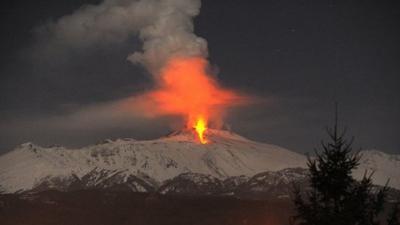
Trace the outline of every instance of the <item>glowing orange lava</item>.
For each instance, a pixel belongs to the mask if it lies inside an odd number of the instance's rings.
[[[204,134],[207,129],[207,124],[205,120],[201,117],[200,116],[196,122],[195,126],[193,127],[197,133],[200,143],[205,144],[208,142],[205,137]]]
[[[161,71],[156,89],[148,94],[154,105],[153,113],[164,115],[179,115],[186,118],[186,125],[187,129],[194,130],[198,136],[198,140],[203,144],[208,143],[203,133],[206,131],[210,121],[220,120],[224,110],[229,106],[240,103],[240,97],[234,92],[220,87],[212,76],[207,74],[208,62],[203,58],[197,57],[182,58],[178,57],[170,60],[167,64]]]

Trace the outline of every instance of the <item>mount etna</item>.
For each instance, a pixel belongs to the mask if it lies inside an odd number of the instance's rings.
[[[83,224],[87,225],[124,224],[160,225],[193,224],[288,224],[293,211],[292,196],[294,185],[308,188],[307,156],[277,146],[252,141],[230,131],[223,130],[207,129],[207,144],[202,144],[190,130],[179,131],[158,139],[141,141],[132,139],[105,140],[97,144],[77,149],[69,149],[59,146],[41,147],[31,143],[25,143],[0,157],[0,224]],[[399,196],[400,182],[399,178],[400,156],[387,154],[376,150],[361,151],[362,157],[360,165],[353,175],[360,180],[366,171],[374,171],[375,187],[383,186],[390,178],[389,201],[395,201]]]
[[[252,141],[230,131],[209,129],[207,138],[210,142],[205,145],[198,142],[190,131],[180,131],[158,139],[142,141],[131,139],[106,140],[100,143],[78,149],[68,149],[59,146],[41,147],[31,143],[24,143],[12,151],[0,157],[0,188],[3,193],[18,193],[30,191],[58,190],[63,191],[90,189],[120,190],[136,192],[158,192],[164,194],[214,195],[236,195],[254,193],[263,193],[275,196],[288,196],[292,182],[304,183],[307,177],[307,157],[278,146]],[[400,190],[400,156],[387,154],[376,150],[361,151],[362,157],[361,164],[354,174],[355,178],[362,178],[365,171],[374,172],[374,184],[383,185],[390,179],[389,186]]]

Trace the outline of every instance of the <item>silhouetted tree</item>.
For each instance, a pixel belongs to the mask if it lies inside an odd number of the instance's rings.
[[[361,182],[356,180],[352,177],[352,172],[359,165],[360,153],[353,153],[352,149],[353,137],[349,142],[345,137],[346,129],[339,133],[338,129],[337,112],[337,107],[336,105],[334,129],[327,128],[329,139],[328,143],[321,142],[322,151],[315,150],[316,157],[308,159],[308,164],[310,180],[310,185],[309,189],[301,191],[299,187],[295,188],[294,195],[294,203],[297,213],[293,218],[293,224],[304,225],[373,225],[378,224],[377,219],[378,214],[383,210],[387,188],[375,189],[372,183],[372,173],[368,176],[366,172]]]
[[[400,209],[399,207],[400,203],[398,202],[397,202],[390,213],[388,218],[387,221],[387,225],[400,225],[400,215],[399,211]]]

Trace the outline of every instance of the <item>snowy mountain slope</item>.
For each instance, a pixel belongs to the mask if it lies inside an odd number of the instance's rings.
[[[400,155],[388,154],[380,151],[374,150],[366,150],[361,152],[361,156],[362,155],[359,168],[355,171],[354,176],[357,177],[362,177],[367,170],[367,174],[373,173],[373,179],[375,184],[385,185],[388,180],[389,182],[389,186],[400,189]]]
[[[308,185],[308,170],[304,168],[288,168],[278,171],[270,171],[264,172],[257,174],[251,178],[247,181],[237,186],[234,191],[235,195],[246,198],[251,198],[255,197],[256,199],[262,197],[272,196],[280,198],[284,197],[288,198],[293,191],[294,184],[300,186],[304,188]]]
[[[91,171],[82,177],[77,177],[74,173],[69,176],[48,176],[43,178],[38,181],[32,190],[36,192],[38,191],[53,190],[68,191],[88,189],[119,190],[118,191],[148,192],[155,192],[159,184],[151,178],[145,175],[137,176],[130,174],[125,171],[107,170],[96,168]]]
[[[178,132],[163,138],[153,140],[139,141],[131,139],[120,139],[113,141],[108,140],[102,143],[78,149],[66,149],[62,147],[40,147],[30,143],[23,144],[14,150],[0,157],[0,191],[9,192],[14,192],[33,189],[42,189],[54,187],[61,190],[66,187],[102,188],[115,187],[137,191],[150,191],[163,185],[167,180],[171,181],[180,174],[201,174],[217,178],[222,181],[243,183],[256,174],[268,171],[279,171],[287,168],[306,167],[306,158],[302,155],[277,146],[255,142],[228,131],[216,130],[209,130],[208,134],[209,144],[203,145],[198,143],[191,132],[187,131]],[[374,175],[380,175],[377,184],[384,184],[389,175],[392,179],[391,186],[400,188],[399,161],[398,157],[382,154],[367,154],[360,169],[355,173],[358,177],[362,176],[365,168],[373,168],[380,172]],[[394,165],[397,169],[387,169],[387,165]]]
[[[210,130],[209,134],[210,144],[204,145],[197,143],[190,132],[181,132],[162,138],[148,141],[124,140],[108,141],[104,143],[79,149],[67,149],[60,147],[43,148],[30,143],[23,144],[14,150],[0,157],[0,185],[8,192],[31,189],[46,177],[68,177],[73,174],[81,178],[94,169],[99,168],[106,170],[122,171],[130,175],[146,174],[159,183],[183,173],[189,172],[210,175],[222,179],[233,176],[245,175],[251,176],[262,171],[274,171],[290,167],[304,166],[304,156],[276,146],[254,142],[226,131]]]
[[[193,173],[183,173],[169,180],[165,181],[163,185],[158,189],[159,193],[166,194],[187,194],[189,195],[193,193],[203,195],[209,195],[222,193],[224,190],[223,182],[216,178],[210,175],[199,174]]]

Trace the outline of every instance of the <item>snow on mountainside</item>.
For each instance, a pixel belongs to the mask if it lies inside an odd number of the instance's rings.
[[[110,187],[138,191],[152,191],[156,188],[162,186],[165,193],[169,190],[184,190],[177,186],[174,182],[188,185],[197,180],[216,184],[215,189],[224,183],[219,184],[214,178],[227,183],[244,183],[257,173],[279,171],[287,168],[306,167],[306,157],[302,155],[274,145],[265,144],[252,141],[230,132],[219,130],[209,130],[208,134],[209,144],[203,145],[194,140],[192,133],[183,131],[155,140],[138,141],[131,139],[120,139],[113,141],[109,140],[99,144],[77,149],[68,149],[61,147],[40,147],[30,143],[23,144],[14,150],[0,157],[0,191],[11,192],[34,189],[39,190],[49,188],[65,189],[66,185],[69,189],[90,188],[106,188]],[[383,185],[386,181],[386,177],[391,177],[391,186],[400,188],[399,173],[399,157],[378,152],[374,154],[366,152],[361,167],[356,173],[358,177],[362,176],[364,169],[372,169],[377,170],[374,177],[380,176],[377,183]],[[206,186],[198,186],[206,192],[210,191]]]
[[[210,143],[206,145],[199,144],[190,132],[181,132],[155,140],[139,141],[128,139],[111,141],[78,149],[66,149],[62,147],[55,147],[43,148],[30,143],[23,144],[14,150],[0,157],[0,184],[6,192],[12,192],[31,189],[46,177],[70,177],[74,175],[81,178],[96,168],[112,171],[118,171],[135,176],[145,174],[159,183],[183,173],[189,172],[210,175],[223,180],[228,177],[243,175],[251,176],[264,171],[275,171],[290,167],[299,167],[304,166],[304,156],[276,146],[254,142],[227,131],[215,130],[210,130],[208,136]]]
[[[400,189],[400,155],[388,154],[380,151],[374,150],[366,150],[361,152],[362,156],[358,170],[354,174],[355,177],[362,177],[367,170],[369,173],[373,172],[373,177],[374,183],[378,184],[383,185],[389,180],[389,186]]]

